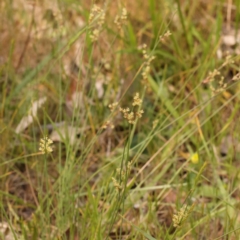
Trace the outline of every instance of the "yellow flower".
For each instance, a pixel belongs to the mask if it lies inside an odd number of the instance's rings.
[[[191,157],[191,159],[192,163],[197,164],[199,161],[199,157],[198,153],[194,153]]]

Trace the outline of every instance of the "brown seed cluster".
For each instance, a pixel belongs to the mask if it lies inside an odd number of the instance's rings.
[[[228,52],[224,62],[221,66],[220,68],[224,68],[223,67],[234,63],[234,59],[233,61],[231,54],[230,56]]]
[[[142,81],[141,81],[143,85],[148,86],[148,76],[150,72],[151,68],[150,66],[151,62],[155,59],[155,56],[152,56],[147,53],[147,46],[148,45],[144,44],[138,48],[141,50],[142,50],[142,52],[144,59],[144,63],[142,73]]]
[[[151,63],[155,58],[156,57],[152,55],[147,52],[147,46],[148,45],[144,44],[138,48],[141,50],[142,50],[143,57],[144,59],[144,63],[142,73],[142,79],[141,81],[144,86],[146,86],[148,91],[150,91],[150,87],[148,81],[148,77],[151,70]],[[165,34],[160,36],[159,39],[160,42],[164,42],[171,34],[170,30],[169,32],[168,30]]]
[[[123,189],[122,188],[121,184],[119,184],[119,182],[115,179],[117,178],[112,177],[113,184],[116,190],[119,192]]]
[[[131,124],[134,124],[138,118],[141,118],[144,112],[141,108],[140,110],[141,104],[142,106],[142,101],[139,96],[139,93],[136,93],[133,99],[132,107],[133,105],[133,107],[138,106],[138,110],[134,111],[132,110],[131,112],[129,108],[122,108],[118,109],[123,113],[123,117]]]
[[[173,34],[168,30],[165,34],[160,36],[159,38],[160,42],[165,42],[168,37],[169,39],[170,34],[171,35]]]
[[[221,75],[220,70],[226,66],[234,63],[234,61],[230,55],[227,55],[227,56],[224,62],[218,69],[214,69],[213,71],[210,71],[206,79],[204,80],[203,81],[204,84],[209,84],[209,86],[213,96],[217,94],[218,93],[225,91],[228,85],[225,81],[224,76]],[[233,75],[232,81],[235,81],[240,80],[240,73],[237,73],[234,77]]]
[[[212,92],[213,96],[214,95],[218,93],[222,92],[226,89],[227,85],[228,84],[224,83],[224,78],[222,75],[220,79],[218,82],[218,87],[213,87],[213,84],[210,83],[210,88]]]
[[[173,220],[173,226],[176,227],[180,227],[186,219],[188,216],[190,212],[188,206],[186,205],[184,205],[177,213],[173,215],[172,222]]]
[[[220,75],[222,74],[216,69],[214,69],[214,71],[209,72],[208,76],[204,81],[204,83],[208,83],[209,85],[213,96],[218,93],[222,92],[226,89],[227,85],[228,84],[224,83],[224,77]],[[216,79],[220,79],[218,81],[218,86],[214,86],[214,84],[216,81]]]
[[[142,74],[143,79],[146,80],[150,71],[150,66],[151,62],[155,59],[155,56],[150,56],[147,52],[146,47],[147,49],[147,45],[145,44],[143,44],[142,49],[142,53],[145,60],[145,64]]]
[[[124,187],[124,185],[123,185],[127,179],[131,170],[132,166],[132,161],[130,161],[126,164],[128,165],[122,169],[121,168],[117,168],[116,171],[116,178],[112,177],[113,184],[115,188],[118,191],[116,192],[120,192]],[[120,180],[117,180],[118,179]]]
[[[109,128],[114,129],[115,126],[108,120],[109,121],[107,121],[103,124],[102,129],[106,129]]]
[[[134,106],[141,106],[142,102],[142,101],[139,96],[139,93],[136,93],[133,99],[134,100],[132,104]]]
[[[103,9],[102,9],[98,6],[94,4],[91,10],[89,17],[89,25],[94,24],[93,29],[90,34],[91,41],[93,42],[97,41],[100,33],[102,29],[103,25],[105,21],[105,13]]]
[[[114,102],[116,103],[109,104],[108,106],[111,112],[113,112],[116,108],[118,106],[118,102]]]
[[[53,150],[51,146],[51,144],[54,142],[46,136],[44,137],[40,140],[39,147],[39,151],[43,154],[48,154],[52,152]]]
[[[115,115],[119,113],[119,112],[123,114],[123,118],[124,118],[129,122],[127,123],[133,124],[135,123],[137,119],[141,118],[144,112],[141,108],[142,103],[142,99],[140,97],[139,93],[136,93],[133,98],[132,106],[132,110],[131,111],[129,107],[124,108],[120,107],[118,101],[108,105],[108,106],[111,112]],[[109,127],[113,130],[114,126],[110,121],[107,121],[103,124],[102,129],[110,128]]]
[[[122,8],[121,14],[116,16],[114,22],[117,26],[119,30],[120,29],[123,27],[124,24],[125,26],[127,19],[127,12],[126,8]]]

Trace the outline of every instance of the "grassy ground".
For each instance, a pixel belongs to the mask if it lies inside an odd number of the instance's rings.
[[[30,1],[17,0],[0,2],[1,33],[0,38],[0,188],[0,239],[150,239],[240,239],[239,190],[240,175],[239,99],[239,34],[240,4],[236,1],[171,0],[165,1],[150,0],[120,1],[104,0],[90,3],[73,0],[49,1]]]

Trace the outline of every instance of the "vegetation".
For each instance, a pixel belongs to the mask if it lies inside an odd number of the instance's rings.
[[[239,239],[240,222],[239,213],[240,154],[239,121],[240,112],[239,63],[239,41],[240,5],[238,1],[169,0],[165,1],[151,0],[119,1],[105,0],[93,2],[71,0],[33,1],[0,1],[1,30],[0,43],[0,177],[0,231],[1,239],[146,239]]]

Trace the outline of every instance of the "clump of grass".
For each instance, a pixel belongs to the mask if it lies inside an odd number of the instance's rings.
[[[31,15],[23,9],[15,10],[10,3],[1,3],[5,27],[15,21],[27,31],[29,38],[24,38],[25,46],[21,59],[13,60],[19,51],[19,46],[13,33],[9,34],[11,41],[4,41],[8,50],[2,53],[4,63],[0,70],[1,96],[0,117],[1,169],[1,223],[7,223],[9,229],[2,234],[12,233],[12,238],[38,239],[197,239],[200,234],[207,239],[238,236],[239,223],[237,219],[238,167],[238,146],[239,90],[237,81],[239,77],[238,56],[230,56],[224,59],[217,58],[225,8],[221,3],[212,2],[212,8],[197,0],[193,5],[178,2],[174,9],[154,0],[150,0],[139,6],[137,1],[129,2],[123,7],[112,1],[105,1],[103,5],[81,5],[77,1],[57,3],[52,6],[33,5]],[[33,116],[27,127],[16,132],[16,127],[26,114],[30,101],[46,95],[47,99],[43,109]],[[41,22],[41,13],[61,12],[61,18],[54,18],[46,31],[35,29]],[[220,141],[229,136],[235,140],[226,158],[221,157]],[[41,52],[38,59],[27,59],[33,51]],[[66,133],[70,129],[78,129],[73,139]],[[137,12],[142,12],[142,6],[147,6],[149,10],[137,17]],[[45,47],[40,48],[37,41],[45,41]],[[50,135],[54,132],[57,140],[52,141]],[[183,206],[174,215],[175,206]],[[54,40],[46,33],[53,32]],[[61,31],[56,31],[58,20]],[[76,19],[83,24],[77,26]],[[143,57],[139,57],[139,49]]]

